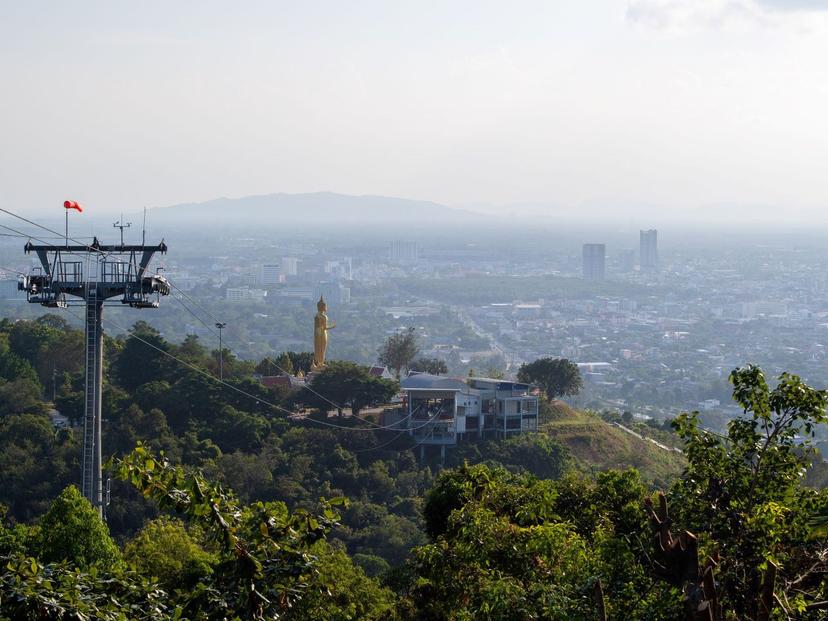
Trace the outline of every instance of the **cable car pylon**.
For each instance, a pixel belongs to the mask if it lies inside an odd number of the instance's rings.
[[[135,308],[158,308],[160,296],[170,294],[170,286],[165,277],[146,271],[155,253],[167,253],[167,247],[163,240],[157,245],[124,245],[122,236],[120,245],[101,245],[96,237],[91,245],[71,245],[67,230],[65,246],[25,244],[24,253],[36,253],[40,263],[29,275],[21,277],[17,288],[26,292],[28,302],[54,308],[75,305],[85,305],[85,396],[84,429],[81,481],[83,494],[103,517],[104,507],[102,471],[102,406],[103,334],[102,321],[104,302],[120,296],[120,303]]]

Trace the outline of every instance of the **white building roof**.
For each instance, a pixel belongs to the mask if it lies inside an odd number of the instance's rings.
[[[403,390],[431,390],[460,391],[468,389],[467,385],[461,380],[433,375],[425,373],[417,373],[409,376],[401,381],[400,385]]]

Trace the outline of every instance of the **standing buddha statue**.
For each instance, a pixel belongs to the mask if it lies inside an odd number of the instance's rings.
[[[312,366],[312,370],[319,370],[325,366],[325,360],[328,341],[327,330],[335,329],[336,323],[329,324],[326,312],[328,307],[321,295],[317,305],[318,311],[314,319],[314,356]]]

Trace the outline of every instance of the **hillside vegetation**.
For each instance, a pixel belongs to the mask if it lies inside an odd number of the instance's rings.
[[[592,472],[616,468],[635,467],[644,480],[660,488],[666,487],[670,481],[679,475],[686,464],[684,457],[678,452],[665,450],[646,440],[642,440],[603,420],[595,414],[574,409],[562,401],[554,401],[549,404],[552,415],[550,420],[542,424],[541,430],[568,449],[573,462],[581,471]]]
[[[106,340],[108,371],[104,388],[104,451],[111,458],[112,496],[105,524],[72,484],[78,479],[82,435],[76,427],[54,430],[44,392],[57,368],[56,406],[71,419],[79,419],[83,406],[82,339],[58,317],[48,316],[36,321],[0,322],[0,506],[0,619],[66,621],[77,619],[179,621],[290,619],[436,621],[575,619],[676,620],[685,610],[719,601],[724,612],[715,621],[756,621],[772,605],[778,618],[820,619],[828,603],[828,493],[806,486],[807,442],[815,425],[825,423],[828,394],[785,374],[772,390],[756,366],[734,370],[731,379],[743,416],[731,422],[726,439],[705,432],[694,415],[680,415],[673,423],[684,455],[659,447],[591,414],[543,399],[541,431],[501,440],[463,443],[447,453],[444,464],[434,451],[420,460],[418,446],[407,434],[373,428],[364,420],[317,411],[292,414],[302,395],[266,388],[253,379],[254,362],[224,357],[224,384],[216,380],[217,357],[192,336],[175,345],[145,324],[137,323],[128,338]],[[355,411],[387,392],[350,362],[330,366],[352,378],[347,384],[360,390],[340,402]],[[698,545],[677,545],[670,532],[698,534]],[[284,354],[298,369],[308,354]]]

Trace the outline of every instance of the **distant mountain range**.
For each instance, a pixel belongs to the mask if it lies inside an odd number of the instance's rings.
[[[154,223],[184,220],[211,223],[252,223],[273,224],[286,223],[310,225],[317,222],[321,225],[335,224],[367,226],[373,224],[407,223],[412,225],[467,221],[480,216],[471,212],[452,208],[433,202],[370,195],[354,196],[328,192],[293,194],[279,193],[238,198],[222,198],[200,203],[190,203],[152,209],[152,219]]]

